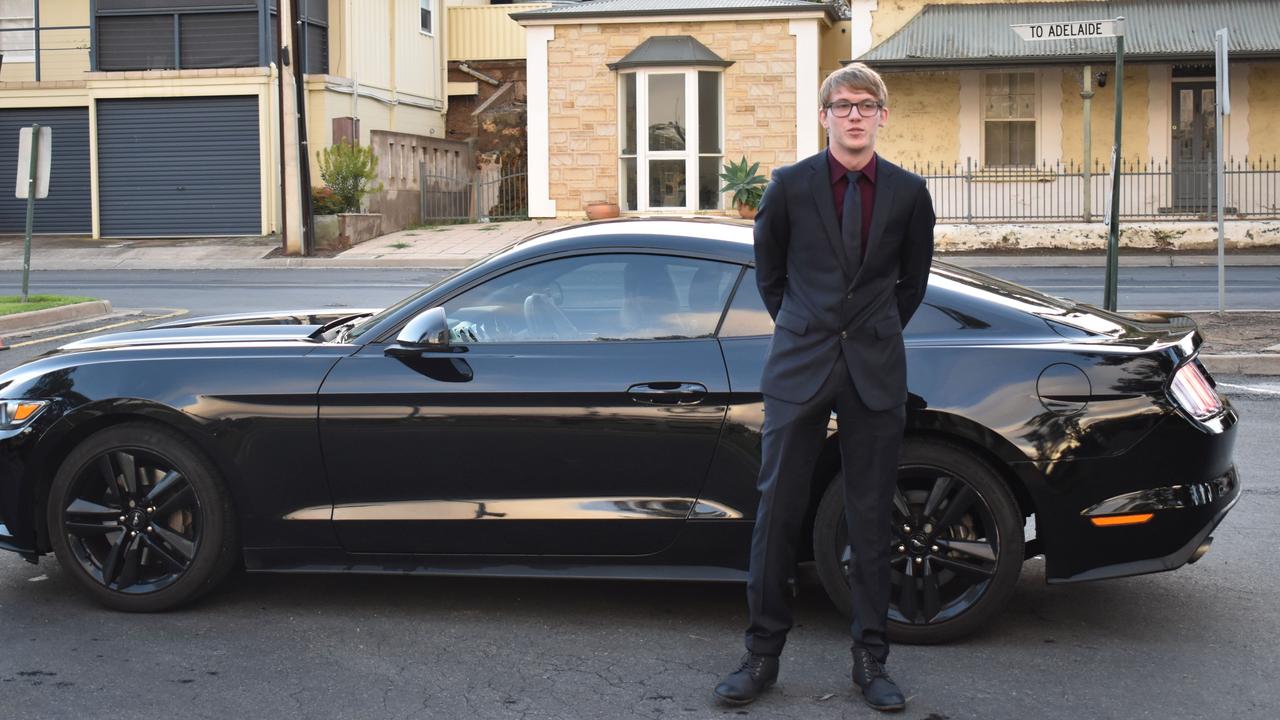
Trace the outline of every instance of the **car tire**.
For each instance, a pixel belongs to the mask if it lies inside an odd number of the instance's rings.
[[[998,472],[985,460],[957,445],[937,438],[905,438],[900,457],[898,487],[893,510],[893,545],[890,551],[891,583],[888,634],[892,641],[910,644],[931,644],[947,642],[967,635],[986,625],[1007,603],[1014,590],[1024,557],[1023,517],[1012,494]],[[844,489],[838,473],[823,494],[815,518],[813,540],[817,574],[827,594],[846,616],[851,614],[851,597],[846,573],[847,531],[844,520]]]
[[[171,429],[151,423],[129,423],[109,427],[88,437],[70,452],[51,482],[46,514],[52,547],[62,568],[104,606],[127,612],[153,612],[171,609],[193,601],[219,584],[238,563],[238,527],[229,494],[212,464],[193,442]]]

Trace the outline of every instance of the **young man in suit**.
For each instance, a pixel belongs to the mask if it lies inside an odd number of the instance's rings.
[[[906,362],[902,331],[923,298],[931,265],[935,216],[924,180],[875,154],[877,132],[888,120],[887,91],[879,74],[859,62],[833,72],[822,84],[820,118],[828,133],[828,149],[774,172],[760,204],[754,231],[758,289],[776,325],[761,383],[765,409],[759,489],[762,493],[753,533],[748,584],[749,625],[742,665],[714,689],[718,699],[727,704],[748,704],[777,680],[780,654],[792,622],[790,586],[815,470],[832,409],[837,413],[846,519],[852,552],[849,577],[852,594],[853,679],[868,704],[879,710],[901,710],[905,697],[884,670],[889,648],[886,633],[890,588],[891,508],[905,420]]]

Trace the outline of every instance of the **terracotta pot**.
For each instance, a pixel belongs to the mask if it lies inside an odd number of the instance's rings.
[[[620,216],[620,208],[616,203],[604,202],[593,202],[586,205],[585,211],[588,219],[593,220],[616,218]]]
[[[758,210],[745,204],[739,204],[737,207],[740,217],[747,219],[755,219]]]

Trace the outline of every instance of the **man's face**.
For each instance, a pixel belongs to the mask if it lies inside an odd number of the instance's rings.
[[[828,133],[829,143],[838,147],[849,154],[857,154],[874,151],[878,129],[886,124],[889,109],[881,108],[872,117],[862,117],[857,107],[853,107],[847,117],[841,118],[825,108],[820,111],[820,118]],[[855,104],[869,100],[876,101],[876,97],[864,91],[845,88],[837,88],[829,100],[828,105],[840,102],[847,102]]]

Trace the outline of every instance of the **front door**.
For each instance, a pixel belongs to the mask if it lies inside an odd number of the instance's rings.
[[[1205,213],[1213,212],[1216,207],[1216,168],[1214,162],[1216,142],[1215,113],[1215,90],[1213,81],[1175,82],[1173,86],[1172,162],[1174,205],[1176,211]]]
[[[320,390],[320,433],[335,504],[333,516],[340,540],[348,551],[478,555],[645,555],[668,547],[694,509],[717,443],[726,410],[728,386],[723,357],[713,334],[739,266],[701,260],[642,254],[609,254],[562,258],[524,267],[483,282],[444,303],[456,352],[406,355],[387,343],[373,343],[339,362]]]

